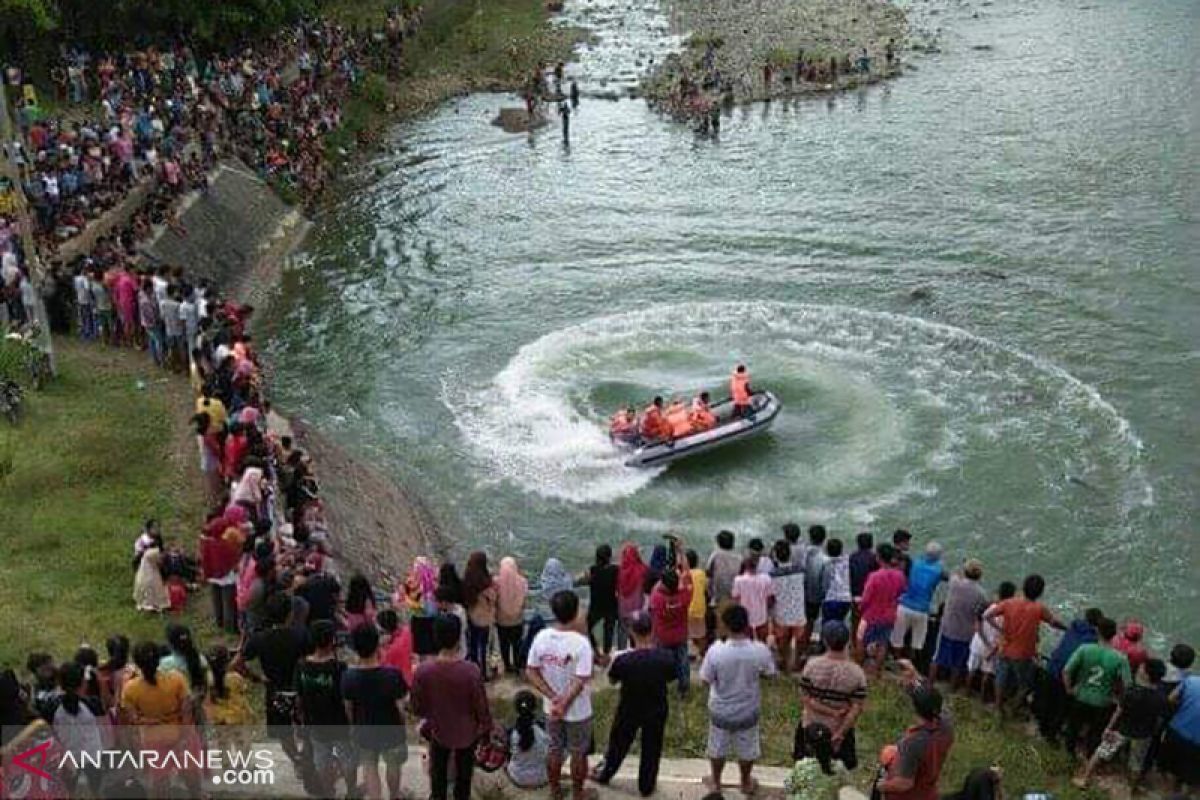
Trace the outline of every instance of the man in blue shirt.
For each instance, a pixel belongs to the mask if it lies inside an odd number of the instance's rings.
[[[1200,787],[1200,676],[1190,675],[1181,681],[1169,698],[1176,710],[1168,725],[1162,744],[1159,763],[1163,770],[1176,778],[1179,791],[1185,793]]]
[[[942,564],[942,547],[936,542],[929,542],[922,558],[913,562],[908,579],[907,589],[900,598],[896,622],[891,635],[890,645],[897,651],[902,651],[904,659],[910,658],[912,651],[920,652],[924,647],[933,597],[939,585],[949,577]],[[905,637],[911,632],[911,650],[906,646]]]
[[[1050,656],[1046,668],[1046,673],[1035,694],[1034,706],[1040,734],[1048,741],[1056,743],[1064,725],[1069,707],[1069,697],[1062,682],[1062,673],[1069,659],[1081,645],[1097,642],[1096,626],[1103,615],[1101,609],[1092,607],[1086,610],[1083,617],[1072,620]]]

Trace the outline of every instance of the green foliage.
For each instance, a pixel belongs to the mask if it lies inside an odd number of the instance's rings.
[[[26,36],[37,36],[56,29],[63,41],[100,49],[158,42],[185,34],[203,47],[224,47],[255,37],[269,34],[317,9],[316,0],[224,0],[214,2],[187,0],[0,0],[0,35],[13,31]]]
[[[54,6],[46,0],[0,0],[0,35],[18,34],[23,36],[43,34],[53,29],[57,23],[57,17]]]
[[[356,89],[359,96],[376,111],[383,112],[387,110],[391,94],[389,84],[383,76],[376,73],[368,73]]]

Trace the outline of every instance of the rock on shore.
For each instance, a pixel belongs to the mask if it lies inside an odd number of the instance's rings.
[[[846,88],[893,74],[899,70],[899,58],[889,67],[885,54],[890,39],[897,53],[903,48],[907,30],[906,15],[900,8],[884,0],[669,0],[674,26],[688,34],[684,51],[667,59],[645,80],[646,97],[667,104],[677,97],[681,81],[699,84],[718,76],[722,88],[706,87],[709,96],[735,102],[748,102],[808,92]],[[817,67],[816,74],[796,80],[796,61],[798,54]],[[857,70],[857,61],[863,47],[871,61],[868,73]],[[827,67],[832,56],[839,64],[838,74],[830,77]],[[770,86],[764,81],[763,66],[771,63],[773,74]]]

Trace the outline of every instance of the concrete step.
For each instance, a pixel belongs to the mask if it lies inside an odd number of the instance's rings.
[[[308,796],[285,754],[276,742],[258,742],[249,747],[253,750],[267,750],[275,763],[271,785],[235,785],[209,781],[209,793],[215,797],[304,798]],[[656,796],[668,800],[699,800],[711,791],[702,781],[709,773],[708,761],[700,759],[664,759],[661,764]],[[410,747],[408,760],[404,766],[401,785],[403,796],[424,799],[429,793],[425,747]],[[601,787],[589,782],[590,787],[597,789],[602,800],[637,797],[637,756],[630,756],[608,787]],[[503,770],[489,774],[476,770],[473,786],[475,796],[494,798],[499,794],[518,795],[542,793],[536,790],[522,790],[512,785]],[[759,786],[758,797],[782,797],[784,782],[790,771],[782,768],[759,766],[753,771]],[[742,795],[737,786],[737,768],[734,763],[726,767],[722,792],[728,795]]]

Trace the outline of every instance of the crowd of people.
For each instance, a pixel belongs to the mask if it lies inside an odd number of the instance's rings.
[[[68,750],[136,734],[138,723],[172,724],[176,739],[155,746],[188,747],[225,740],[224,729],[263,721],[315,797],[363,791],[367,797],[396,797],[413,734],[425,743],[432,797],[469,798],[475,768],[504,769],[515,786],[586,797],[589,782],[609,783],[639,737],[638,790],[646,797],[655,791],[672,693],[687,697],[695,677],[707,687],[709,787],[721,789],[727,760],[737,761],[739,788],[754,792],[753,766],[761,757],[762,680],[795,673],[799,704],[793,745],[795,759],[814,758],[827,771],[860,766],[855,726],[869,704],[870,680],[889,663],[911,695],[914,721],[881,756],[879,793],[894,800],[934,797],[955,734],[938,684],[976,695],[1003,715],[1030,715],[1043,735],[1079,758],[1078,784],[1086,785],[1103,762],[1120,761],[1135,786],[1158,769],[1186,791],[1196,789],[1200,747],[1200,676],[1192,674],[1194,649],[1179,642],[1163,660],[1150,651],[1140,622],[1117,622],[1093,608],[1067,624],[1042,603],[1046,583],[1038,574],[985,591],[982,563],[970,558],[951,571],[935,541],[914,552],[910,533],[902,530],[877,545],[871,533],[858,534],[853,553],[821,526],[785,525],[773,545],[721,531],[706,558],[672,535],[644,556],[638,545],[597,546],[593,564],[575,573],[551,556],[535,581],[524,576],[514,556],[503,557],[494,573],[484,551],[472,552],[463,565],[419,556],[395,587],[375,587],[359,572],[344,582],[331,562],[311,461],[275,430],[254,381],[230,380],[254,352],[226,321],[213,336],[211,359],[224,366],[205,375],[193,423],[216,461],[218,495],[193,557],[149,522],[135,544],[135,601],[144,609],[167,610],[187,602],[188,585],[207,584],[216,621],[231,637],[203,654],[189,629],[171,621],[163,643],[109,638],[107,661],[86,647],[60,666],[47,653],[30,655],[28,688],[11,671],[0,676],[0,708],[6,726],[35,714]],[[596,739],[592,695],[604,673],[620,693],[607,744]],[[486,686],[506,674],[528,684],[514,699],[511,719],[497,720]],[[1043,625],[1065,631],[1044,658],[1039,637]],[[261,719],[247,698],[247,680],[264,686]],[[1000,772],[986,770],[971,778],[999,781]]]
[[[660,109],[676,118],[696,122],[702,132],[719,132],[721,106],[731,106],[740,99],[767,98],[830,89],[871,78],[874,61],[864,46],[856,53],[830,54],[807,52],[802,47],[797,49],[794,59],[784,62],[776,54],[761,64],[761,83],[751,75],[732,76],[723,73],[716,63],[717,44],[709,41],[704,52],[689,63],[684,55],[669,57],[663,79],[666,90],[653,96]],[[882,47],[884,74],[890,74],[899,66],[895,39],[890,39]]]
[[[3,147],[20,183],[0,182],[0,252],[4,259],[0,290],[8,323],[22,325],[32,321],[38,291],[57,307],[50,316],[60,330],[66,322],[71,297],[97,318],[116,309],[135,310],[126,290],[116,297],[117,272],[137,263],[136,246],[163,225],[187,235],[177,218],[178,201],[187,191],[207,188],[208,173],[220,157],[236,156],[266,179],[307,202],[317,199],[331,175],[324,137],[341,125],[343,104],[368,67],[393,70],[407,38],[415,33],[422,17],[419,7],[407,14],[391,11],[381,31],[357,31],[323,20],[301,24],[255,46],[224,54],[199,55],[185,40],[131,52],[93,54],[77,50],[65,52],[56,71],[69,78],[66,94],[76,105],[56,118],[43,113],[36,92],[16,66],[5,70],[5,87],[15,111],[20,136]],[[124,228],[100,239],[90,252],[73,255],[72,264],[58,257],[63,247],[145,181],[150,188]],[[43,286],[31,272],[18,235],[22,208],[27,206],[36,250],[51,267]],[[136,314],[116,318],[108,329],[87,324],[85,336],[129,343],[139,340]],[[72,289],[73,273],[92,281],[91,297]]]
[[[870,532],[856,535],[854,550],[820,526],[785,525],[774,543],[721,530],[706,557],[674,535],[644,554],[635,543],[598,546],[593,564],[575,573],[551,557],[533,581],[512,558],[472,552],[462,566],[418,556],[396,587],[381,587],[333,562],[315,466],[270,409],[247,322],[252,311],[177,268],[140,264],[136,246],[162,224],[180,227],[173,205],[187,189],[202,189],[215,158],[232,152],[269,177],[314,195],[328,178],[321,138],[340,124],[341,105],[373,52],[391,65],[420,14],[389,17],[381,39],[324,23],[309,24],[249,50],[201,60],[186,43],[116,55],[71,52],[61,68],[63,92],[75,103],[100,102],[99,112],[72,119],[46,119],[18,72],[6,71],[23,138],[7,145],[32,210],[38,247],[47,258],[142,180],[154,181],[146,201],[122,231],[102,237],[46,290],[52,326],[113,345],[144,348],[162,366],[188,371],[197,396],[192,418],[210,508],[194,549],[148,520],[133,545],[133,605],[148,614],[178,613],[202,591],[224,636],[205,650],[177,616],[166,623],[163,642],[108,636],[104,657],[86,645],[68,657],[30,653],[25,681],[13,669],[0,672],[0,745],[40,733],[53,736],[62,752],[89,752],[116,745],[171,751],[236,740],[242,727],[263,722],[314,796],[398,797],[412,731],[426,745],[432,798],[469,798],[475,768],[504,769],[515,787],[585,797],[588,783],[608,784],[640,737],[638,789],[645,796],[655,791],[671,695],[690,695],[694,676],[707,687],[709,787],[721,790],[727,760],[737,761],[739,788],[754,792],[754,766],[761,756],[762,680],[795,674],[799,701],[793,744],[794,757],[855,770],[861,762],[854,728],[869,703],[870,681],[893,665],[911,694],[914,720],[886,752],[876,789],[890,800],[931,800],[955,735],[938,684],[973,694],[1004,716],[1032,715],[1041,735],[1079,756],[1078,782],[1085,786],[1104,762],[1121,759],[1136,786],[1156,769],[1193,792],[1200,784],[1200,676],[1192,674],[1195,651],[1183,642],[1156,658],[1141,623],[1092,610],[1062,621],[1042,602],[1047,584],[1036,574],[986,590],[978,559],[951,570],[935,541],[914,552],[907,530],[878,543]],[[17,232],[18,186],[0,185],[0,289],[10,321],[30,319],[34,292]],[[199,797],[201,773],[185,769],[130,776],[83,770],[68,780],[95,796],[142,787],[152,797],[177,778]],[[687,408],[652,407],[617,421],[650,438],[669,438],[713,420],[704,395]],[[596,741],[592,695],[604,673],[620,694],[607,743]],[[505,674],[528,685],[514,697],[512,719],[498,722],[486,686]],[[750,400],[749,374],[740,366],[730,381],[735,406]],[[823,67],[797,56],[796,80],[820,80]],[[1043,625],[1064,631],[1045,658],[1039,637]],[[249,682],[262,685],[262,704],[251,702]],[[987,769],[972,778],[996,782],[1000,773]]]

